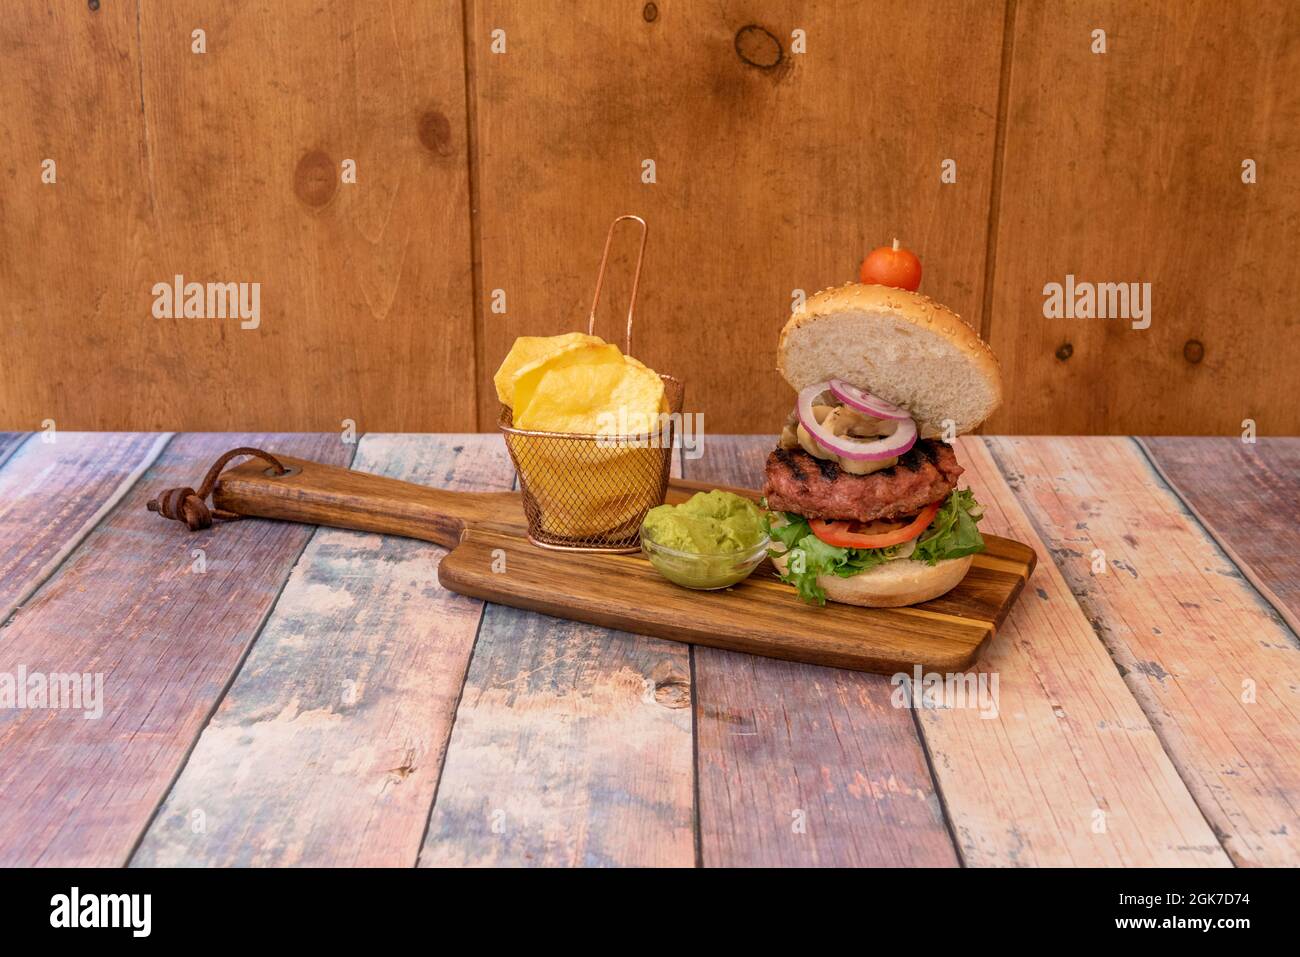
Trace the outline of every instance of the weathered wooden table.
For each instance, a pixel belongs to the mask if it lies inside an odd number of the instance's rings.
[[[963,438],[957,451],[994,531],[1034,545],[1041,563],[982,664],[998,681],[998,708],[898,708],[891,678],[797,665],[603,630],[477,602],[440,590],[435,572],[441,549],[409,540],[251,520],[192,534],[143,508],[158,489],[195,483],[218,452],[245,443],[453,489],[510,489],[514,476],[499,436],[368,435],[348,446],[332,435],[0,434],[0,699],[8,676],[10,700],[0,711],[0,865],[588,864],[1300,865],[1300,439]],[[680,463],[686,478],[754,486],[771,437],[710,438],[704,458]],[[16,682],[79,673],[102,675],[102,716],[17,702]]]

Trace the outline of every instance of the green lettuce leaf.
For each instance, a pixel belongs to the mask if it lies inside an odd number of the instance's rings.
[[[916,548],[911,557],[935,566],[939,561],[967,556],[982,551],[985,543],[976,525],[983,516],[982,506],[977,503],[970,489],[960,489],[952,492],[929,527],[918,539]]]
[[[847,578],[891,560],[918,560],[934,565],[942,560],[970,555],[983,549],[984,543],[976,525],[984,513],[968,488],[952,492],[926,531],[915,541],[885,548],[871,549],[842,548],[826,544],[814,535],[806,518],[793,513],[768,513],[766,524],[774,546],[769,554],[774,557],[789,554],[789,562],[781,580],[794,586],[803,600],[825,605],[826,594],[816,581],[819,575],[831,574]]]

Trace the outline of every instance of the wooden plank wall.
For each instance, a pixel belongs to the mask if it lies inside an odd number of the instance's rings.
[[[491,429],[496,411],[488,377],[515,335],[574,329],[584,321],[605,226],[618,212],[641,211],[652,223],[635,350],[655,367],[680,375],[713,432],[769,432],[792,398],[773,371],[775,338],[794,293],[851,279],[865,249],[896,234],[923,255],[926,289],[990,336],[1009,374],[1009,397],[989,432],[1236,434],[1249,417],[1265,435],[1300,433],[1300,408],[1288,393],[1300,352],[1287,303],[1300,269],[1291,251],[1300,208],[1300,6],[1274,2],[961,0],[812,3],[808,0],[538,0],[395,0],[383,6],[259,0],[229,10],[192,0],[57,5],[19,0],[0,24],[6,78],[0,101],[0,429],[36,430],[47,417],[67,429],[277,429],[444,430]],[[261,282],[259,329],[220,319],[154,320],[152,286],[177,274],[196,280]],[[1043,286],[1070,274],[1085,282],[1151,282],[1152,323],[1043,317]],[[629,285],[620,271],[609,287],[600,331],[613,337]],[[357,183],[339,182],[342,160],[357,161]],[[57,184],[41,183],[41,162],[57,161]],[[191,53],[193,30],[206,30],[207,53]],[[956,183],[940,182],[942,161],[956,162]],[[1106,30],[1107,52],[1092,53],[1094,30]],[[1256,162],[1257,183],[1241,182],[1245,159]],[[655,183],[642,182],[644,161],[655,161]]]
[[[970,315],[981,303],[988,198],[992,174],[1002,10],[988,3],[935,0],[878,5],[730,0],[721,3],[661,2],[649,5],[592,1],[568,5],[563,17],[543,18],[508,0],[473,0],[472,13],[482,289],[505,288],[508,313],[481,312],[482,367],[495,368],[516,335],[569,330],[584,322],[606,227],[620,212],[639,211],[653,224],[637,328],[637,354],[652,366],[685,379],[691,408],[703,409],[711,432],[767,431],[788,412],[789,390],[774,373],[776,339],[797,288],[810,293],[854,277],[864,249],[896,234],[924,249],[934,295]],[[600,332],[616,335],[628,283],[612,285]],[[958,160],[958,184],[940,184],[940,164],[946,157]],[[507,53],[495,54],[483,39],[504,28]],[[480,423],[490,423],[496,398],[480,392]],[[805,30],[808,53],[794,54],[791,36]],[[645,160],[655,161],[655,184],[641,181]]]
[[[474,369],[462,359],[472,338],[464,77],[459,4],[396,0],[383,6],[269,0],[222,6],[190,0],[58,4],[24,0],[7,8],[0,35],[6,82],[0,86],[0,318],[5,330],[0,419],[32,430],[51,417],[63,428],[155,430],[176,423],[191,431],[271,428],[337,432],[346,418],[361,432],[385,422],[436,432],[472,425]],[[231,319],[154,319],[152,286],[180,274],[188,280],[260,282],[260,326],[252,330]],[[56,184],[40,182],[43,159],[56,160]],[[356,160],[356,184],[341,183],[343,160]],[[195,29],[206,30],[207,53],[190,52]]]
[[[1294,251],[1300,202],[1300,5],[1265,0],[1228,4],[1204,0],[1088,0],[1074,3],[1022,2],[1016,4],[991,302],[985,322],[1012,386],[1009,400],[985,429],[992,433],[1238,435],[1244,418],[1254,418],[1262,435],[1300,434],[1300,405],[1294,398],[1300,347],[1286,332],[1295,327],[1294,311],[1285,305],[1300,275]],[[1152,325],[1139,330],[1123,319],[1044,319],[1042,288],[1071,274],[1089,282],[1151,282]],[[1093,29],[1107,30],[1107,54],[1089,51]],[[1242,183],[1242,162],[1256,160],[1257,183]]]

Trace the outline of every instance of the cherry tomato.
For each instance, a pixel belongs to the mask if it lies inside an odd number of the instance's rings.
[[[864,283],[884,285],[916,292],[920,284],[922,271],[919,259],[912,251],[900,247],[896,238],[891,246],[882,246],[871,251],[863,261],[860,271],[860,281]]]
[[[857,530],[860,526],[857,522],[814,519],[809,521],[810,528],[817,537],[827,544],[838,547],[868,549],[886,547],[903,543],[919,537],[931,524],[943,504],[941,500],[925,507],[910,524],[891,531],[880,533],[867,533]]]

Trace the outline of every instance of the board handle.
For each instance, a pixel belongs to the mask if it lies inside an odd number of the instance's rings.
[[[458,492],[443,490],[312,461],[281,456],[278,460],[288,469],[282,476],[260,461],[249,461],[222,474],[213,492],[215,506],[242,515],[301,522],[417,538],[448,547],[456,545],[467,524],[504,528],[526,528],[526,522],[517,492]]]
[[[468,524],[505,531],[524,529],[526,522],[517,492],[454,492],[302,459],[273,455],[252,449],[237,449],[219,459],[198,491],[188,488],[168,490],[149,503],[150,510],[184,522],[193,530],[209,527],[213,521],[250,517],[276,519],[410,537],[449,547],[456,545]],[[237,454],[258,456],[222,473],[225,462]],[[210,510],[204,502],[210,491],[213,504]]]

